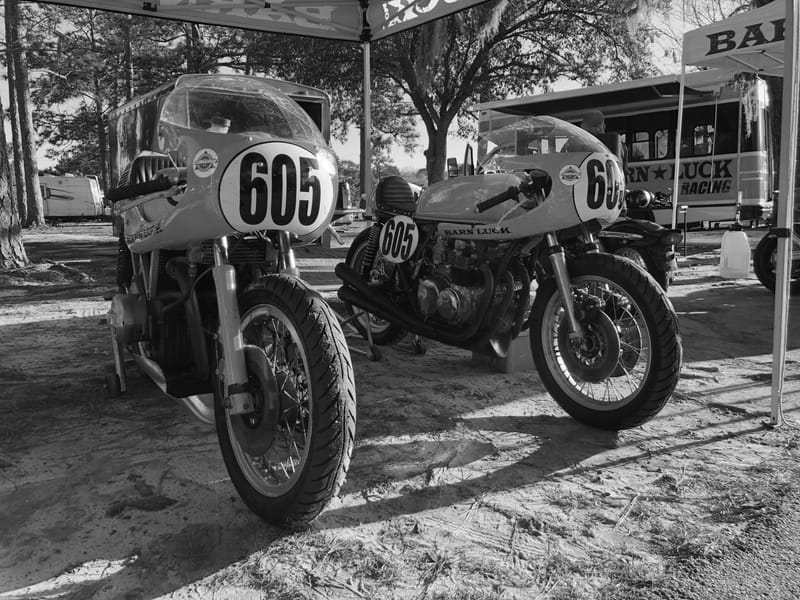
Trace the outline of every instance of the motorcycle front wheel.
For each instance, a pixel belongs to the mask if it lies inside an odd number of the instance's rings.
[[[234,486],[247,506],[266,521],[294,528],[305,526],[319,515],[344,482],[354,445],[356,418],[356,399],[353,369],[345,338],[335,314],[321,297],[299,280],[288,276],[273,275],[265,278],[263,285],[245,292],[240,299],[241,330],[245,347],[249,389],[253,395],[254,409],[252,413],[232,415],[223,404],[223,381],[218,381],[215,396],[216,427],[223,459]],[[217,374],[224,373],[223,364],[217,363]]]
[[[530,342],[534,363],[544,385],[559,405],[577,420],[598,428],[616,430],[635,427],[651,419],[665,406],[679,379],[682,356],[682,349],[676,314],[664,291],[645,273],[629,261],[604,253],[592,253],[567,261],[573,299],[583,332],[580,336],[571,334],[554,278],[543,281],[537,290],[532,310]]]
[[[346,302],[345,309],[347,313],[352,319],[353,324],[361,335],[367,340],[367,326],[369,326],[373,342],[377,345],[389,345],[403,338],[406,332],[403,328],[389,321],[382,319]],[[358,273],[362,273],[363,265],[369,244],[370,230],[366,229],[359,234],[352,242],[346,257],[346,264]],[[379,277],[386,277],[384,260],[376,247],[371,270]]]

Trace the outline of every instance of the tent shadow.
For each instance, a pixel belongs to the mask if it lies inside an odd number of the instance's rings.
[[[360,490],[365,502],[361,505],[329,509],[316,521],[320,529],[335,528],[348,525],[369,523],[448,506],[490,492],[506,491],[535,484],[566,468],[573,467],[594,456],[614,447],[618,436],[617,432],[600,430],[586,426],[567,416],[547,416],[529,417],[510,416],[467,419],[460,421],[467,429],[459,429],[460,435],[420,445],[415,442],[366,447],[357,449],[344,492]],[[482,459],[497,458],[499,452],[491,443],[481,440],[481,430],[517,435],[523,457],[496,469],[491,468],[492,460],[476,465]],[[370,496],[377,483],[398,484],[407,478],[417,478],[417,482],[400,488],[400,495],[382,498]],[[444,471],[458,477],[461,469],[470,473],[462,479],[453,482],[454,477],[448,475],[446,483],[437,484],[434,473]],[[406,460],[397,460],[397,456],[406,456]]]

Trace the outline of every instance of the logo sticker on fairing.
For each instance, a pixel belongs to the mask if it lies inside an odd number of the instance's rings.
[[[195,175],[200,178],[206,178],[212,175],[217,168],[219,161],[217,153],[212,149],[206,148],[197,152],[192,162],[192,169]]]
[[[564,185],[571,186],[576,184],[581,179],[581,171],[578,166],[571,164],[567,164],[562,167],[559,173],[559,179]]]
[[[582,221],[586,221],[597,218],[608,220],[613,220],[617,218],[624,205],[624,178],[618,163],[610,155],[601,153],[592,153],[580,165],[580,178],[573,187],[573,198],[575,207]]]
[[[284,229],[299,235],[309,234],[324,226],[330,216],[335,198],[334,190],[335,164],[324,154],[317,155],[301,146],[285,142],[265,142],[249,148],[235,157],[227,166],[220,182],[219,196],[222,213],[233,228],[242,232],[270,229]]]
[[[404,216],[395,216],[383,225],[379,239],[379,248],[386,261],[393,263],[401,263],[407,261],[415,252],[419,243],[420,235],[417,226],[411,218]]]

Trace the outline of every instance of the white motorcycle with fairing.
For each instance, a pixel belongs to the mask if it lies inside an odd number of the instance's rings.
[[[382,180],[376,188],[374,214],[377,221],[354,240],[345,263],[337,264],[336,273],[344,281],[339,294],[362,333],[376,344],[391,344],[407,332],[482,353],[505,357],[512,341],[528,328],[535,370],[554,399],[574,418],[599,428],[622,429],[640,425],[658,413],[669,399],[679,378],[682,352],[676,312],[655,279],[628,260],[599,251],[597,233],[617,219],[624,205],[624,180],[619,159],[593,136],[569,123],[550,117],[529,117],[514,124],[513,138],[496,141],[518,147],[502,167],[491,173],[462,176],[438,183],[420,191],[397,176]],[[520,159],[520,147],[528,156]]]
[[[335,160],[323,133],[326,124],[313,121],[310,115],[329,116],[328,97],[317,90],[287,83],[234,75],[186,75],[122,106],[109,116],[114,188],[109,192],[120,237],[117,281],[120,291],[112,298],[109,314],[116,368],[106,381],[113,394],[124,392],[126,353],[167,394],[184,402],[201,421],[215,424],[222,455],[233,484],[246,504],[262,518],[281,525],[298,526],[312,522],[342,485],[352,453],[355,431],[355,388],[350,357],[338,319],[326,302],[297,276],[292,243],[316,240],[332,220],[336,201],[337,179]]]

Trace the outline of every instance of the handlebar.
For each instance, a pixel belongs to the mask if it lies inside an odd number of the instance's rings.
[[[523,183],[518,186],[510,186],[507,190],[476,204],[476,212],[481,213],[510,199],[514,199],[521,193],[526,194],[536,189],[536,184],[533,182]]]
[[[113,203],[130,198],[142,195],[168,190],[173,186],[185,183],[185,173],[178,172],[175,176],[160,175],[151,180],[140,183],[136,183],[116,188],[109,191],[106,195],[107,200]]]

